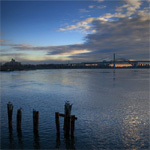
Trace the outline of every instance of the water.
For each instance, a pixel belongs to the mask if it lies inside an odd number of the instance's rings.
[[[84,150],[88,149],[92,150],[101,149],[127,149],[134,150],[149,149],[149,116],[150,112],[149,105],[149,69],[129,69],[117,70],[114,74],[112,69],[83,69],[67,70],[61,70],[39,70],[29,71],[1,72],[1,122],[1,149],[71,149]],[[61,128],[60,140],[56,135],[55,118],[55,112],[64,113],[64,104],[67,99],[73,104],[72,112],[78,119],[75,123],[75,135],[74,139],[65,140],[63,132],[63,118],[60,118]],[[39,120],[39,136],[35,136],[33,133],[32,118],[32,113],[33,109],[38,110],[40,115]],[[12,132],[8,130],[7,108],[7,104],[9,101],[13,103],[14,107],[13,116],[13,128]],[[17,133],[16,128],[16,116],[17,110],[22,106],[22,133]]]

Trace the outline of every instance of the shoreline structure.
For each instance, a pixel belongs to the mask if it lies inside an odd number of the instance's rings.
[[[21,63],[16,61],[13,59],[9,62],[7,62],[0,66],[0,71],[16,71],[29,70],[46,69],[115,69],[132,68],[150,68],[150,61],[137,61],[123,60],[115,60],[115,53],[114,56],[114,60],[110,61],[94,62],[87,62],[77,63],[59,64],[39,64],[35,65],[31,64],[21,64]]]

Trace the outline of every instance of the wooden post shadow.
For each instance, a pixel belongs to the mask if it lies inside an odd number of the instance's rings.
[[[60,135],[56,135],[56,148],[59,149],[61,144],[60,137]]]
[[[73,150],[75,149],[75,139],[73,138],[69,139],[71,138],[65,138],[65,143],[66,149]]]
[[[34,149],[40,149],[40,138],[38,130],[36,131],[34,131]]]
[[[21,128],[22,122],[21,124],[22,120],[22,109],[18,109],[17,112],[17,132],[18,140],[20,148],[21,149],[23,149],[22,134],[22,130]]]

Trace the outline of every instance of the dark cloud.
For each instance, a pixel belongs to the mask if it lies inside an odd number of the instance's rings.
[[[85,43],[78,45],[59,46],[59,50],[58,47],[54,47],[53,46],[54,50],[53,52],[49,52],[48,54],[61,54],[62,52],[66,52],[71,51],[77,49],[79,50],[86,49],[91,51],[91,53],[83,54],[87,56],[95,57],[95,55],[90,55],[95,53],[100,56],[98,57],[103,57],[105,53],[105,55],[112,55],[112,53],[116,52],[117,54],[125,56],[125,55],[128,56],[132,55],[132,57],[136,58],[136,56],[143,55],[147,54],[148,56],[149,52],[149,20],[139,16],[138,17],[132,18],[125,18],[117,20],[118,21],[104,22],[99,20],[95,21],[92,22],[93,26],[92,29],[97,31],[95,33],[89,34],[85,37]],[[82,56],[81,55],[80,53],[77,57],[78,57]]]
[[[23,57],[27,54],[23,53],[1,53],[0,55],[3,56],[18,57],[23,56]]]
[[[93,29],[96,30],[96,33],[86,35],[86,42],[84,43],[84,47],[86,47],[90,50],[94,51],[97,53],[105,53],[116,52],[119,54],[134,54],[136,59],[136,55],[141,55],[145,53],[149,54],[149,20],[145,20],[144,21],[142,17],[135,17],[137,18],[127,19],[128,18],[121,19],[117,21],[107,22],[106,23],[99,21],[94,21],[93,24]]]

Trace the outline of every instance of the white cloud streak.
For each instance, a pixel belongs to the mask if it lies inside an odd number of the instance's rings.
[[[142,1],[140,0],[124,0],[124,1],[126,3],[121,6],[117,8],[116,9],[116,13],[112,14],[111,13],[107,13],[104,15],[102,15],[96,18],[93,17],[85,19],[85,20],[79,22],[74,25],[67,26],[63,28],[60,28],[59,31],[63,31],[75,29],[80,29],[85,31],[89,31],[91,30],[92,32],[91,23],[96,20],[101,20],[105,22],[106,21],[113,21],[115,17],[116,18],[119,18],[117,19],[121,18],[130,17],[128,18],[133,17],[131,16],[135,14],[142,15],[147,15],[147,16],[149,15],[148,11],[144,10],[142,11],[138,10],[140,7],[142,3]],[[88,6],[91,8],[92,8],[95,6],[93,5]],[[104,0],[99,0],[99,2],[101,2]],[[103,6],[96,6],[100,8]],[[85,11],[88,11],[86,10],[82,9]],[[103,7],[105,7],[104,5]]]

